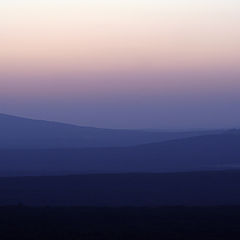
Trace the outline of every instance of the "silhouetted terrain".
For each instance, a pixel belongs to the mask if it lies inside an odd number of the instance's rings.
[[[0,226],[0,239],[40,239],[110,240],[115,239],[200,239],[239,239],[240,207],[233,207],[240,204],[240,171],[236,170],[220,171],[199,171],[215,169],[238,169],[240,165],[240,131],[187,132],[183,133],[119,130],[112,130],[80,127],[66,124],[32,120],[0,115],[0,176],[26,176],[24,177],[0,177]]]
[[[55,239],[72,240],[108,240],[123,239],[130,240],[134,239],[141,240],[157,239],[170,240],[204,240],[217,240],[240,239],[240,207],[169,207],[147,208],[86,208],[76,207],[66,208],[62,207],[54,208],[49,207],[35,208],[22,207],[0,207],[0,236],[1,240],[15,240],[20,239],[33,240],[51,240]]]
[[[111,148],[95,148],[71,149],[13,150],[0,150],[0,173],[2,176],[13,175],[52,175],[68,173],[110,173],[133,172],[163,172],[220,169],[239,168],[240,164],[240,135],[238,131],[231,131],[223,134],[196,137],[159,143],[150,144],[131,147]]]
[[[91,147],[127,146],[147,143],[164,141],[168,140],[201,135],[208,134],[210,131],[182,132],[159,132],[135,130],[117,130],[83,127],[73,125],[54,122],[42,121],[34,120],[23,118],[0,114],[0,148],[23,148],[27,149],[32,148],[68,148]],[[221,131],[212,131],[213,133],[217,133]]]
[[[33,177],[0,178],[0,205],[14,205],[20,203],[27,205],[56,206],[149,206],[172,205],[182,205],[186,206],[195,205],[240,205],[240,196],[239,192],[240,186],[240,171],[218,171],[214,172],[200,172],[178,173],[154,174],[123,174],[83,175],[67,176]]]

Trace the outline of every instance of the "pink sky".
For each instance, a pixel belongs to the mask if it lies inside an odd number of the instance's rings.
[[[200,111],[191,121],[192,127],[214,127],[214,120],[216,126],[235,126],[240,119],[235,113],[235,107],[238,100],[236,93],[240,90],[240,73],[239,69],[240,55],[240,5],[238,0],[171,0],[90,0],[83,1],[69,0],[17,0],[13,1],[1,1],[0,6],[0,107],[5,112],[40,118],[47,118],[89,125],[116,127],[182,127],[188,126],[184,122],[195,108],[193,102]],[[100,114],[111,114],[116,108],[121,116],[129,115],[129,123],[124,123],[123,118],[104,117]],[[182,117],[178,109],[184,104],[189,105]],[[218,107],[224,104],[224,99],[232,106],[221,109]],[[215,116],[207,117],[212,111],[216,110]],[[76,105],[83,109],[76,110]],[[171,120],[178,117],[178,121]],[[100,113],[97,117],[94,112]],[[148,113],[149,118],[144,117]],[[142,104],[142,108],[137,103]]]

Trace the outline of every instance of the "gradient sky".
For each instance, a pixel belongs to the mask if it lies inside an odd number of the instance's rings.
[[[0,0],[0,112],[36,118],[63,121],[83,125],[114,128],[203,128],[240,127],[240,0]]]

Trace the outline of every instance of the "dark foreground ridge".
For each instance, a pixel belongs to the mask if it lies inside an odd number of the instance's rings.
[[[240,196],[239,192],[240,186],[240,171],[219,171],[214,172],[199,172],[179,173],[157,174],[102,174],[84,175],[68,176],[32,177],[0,178],[0,205],[14,205],[21,203],[25,205],[38,206],[112,206],[116,207],[121,206],[140,206],[181,205],[185,206],[200,205],[204,206],[211,205],[240,205]]]
[[[172,240],[231,240],[240,238],[240,207],[169,207],[147,208],[94,208],[72,207],[48,207],[34,208],[20,206],[16,207],[0,207],[0,240],[16,240],[20,239],[29,240],[51,240],[55,239],[68,240],[112,240],[119,239],[130,240],[134,239],[141,240],[153,240],[157,239]]]

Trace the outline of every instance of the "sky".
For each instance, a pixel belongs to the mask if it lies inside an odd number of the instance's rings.
[[[0,112],[34,118],[67,122],[87,126],[111,128],[158,128],[162,129],[223,128],[240,127],[240,4],[239,0],[0,0]]]

